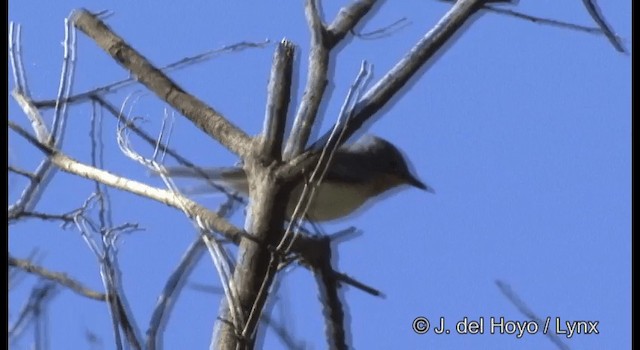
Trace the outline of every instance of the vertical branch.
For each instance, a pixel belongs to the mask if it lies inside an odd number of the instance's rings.
[[[294,54],[294,48],[290,42],[283,40],[276,50],[269,83],[269,91],[262,139],[253,145],[252,150],[245,158],[245,167],[251,191],[250,209],[252,213],[247,219],[247,231],[252,233],[258,240],[266,245],[245,241],[241,242],[235,271],[230,282],[237,291],[237,300],[230,300],[222,303],[220,320],[216,326],[213,347],[233,349],[239,347],[253,347],[258,324],[275,275],[273,267],[278,265],[279,256],[268,248],[273,247],[282,235],[282,228],[284,221],[284,213],[288,196],[287,189],[275,181],[273,160],[280,160],[286,117],[290,95],[292,69]],[[240,310],[235,310],[234,305],[239,305]]]
[[[22,61],[21,46],[21,33],[20,26],[10,23],[10,29],[9,46],[10,50],[9,55],[13,70],[14,80],[16,87],[11,95],[22,109],[25,115],[30,121],[32,127],[39,141],[44,142],[49,139],[50,134],[38,109],[34,107],[30,98],[27,83],[26,75]],[[45,158],[40,164],[30,179],[29,185],[23,190],[18,200],[8,208],[8,217],[18,216],[21,212],[31,210],[37,203],[43,190],[46,186],[47,181],[50,177],[52,165],[49,159]]]
[[[52,125],[52,131],[50,137],[50,142],[58,148],[61,148],[63,139],[67,116],[67,100],[71,92],[73,83],[73,76],[75,71],[76,49],[76,31],[69,18],[65,18],[65,32],[63,65],[61,71],[60,81]]]
[[[329,49],[326,38],[327,33],[317,8],[317,0],[306,0],[305,5],[305,14],[311,34],[311,46],[308,61],[307,83],[304,92],[303,97],[298,109],[297,113],[284,155],[284,159],[289,159],[301,153],[307,142],[327,85],[327,76],[329,61]]]
[[[344,309],[338,290],[340,286],[335,276],[336,274],[331,264],[332,259],[331,240],[329,237],[316,238],[317,260],[309,262],[312,270],[316,279],[322,304],[325,323],[325,332],[329,348],[334,349],[348,349],[346,331]]]
[[[291,77],[293,57],[293,44],[283,40],[276,50],[269,85],[269,93],[262,140],[251,144],[251,149],[244,159],[244,166],[248,179],[251,196],[250,207],[251,215],[247,216],[246,228],[261,244],[251,241],[240,242],[236,268],[229,283],[237,292],[234,298],[221,303],[220,319],[216,325],[212,347],[218,348],[234,349],[238,346],[252,348],[255,343],[255,336],[261,315],[274,279],[280,256],[270,249],[281,239],[289,187],[278,182],[274,172],[278,166],[271,161],[280,159],[288,102],[290,98]]]
[[[66,119],[66,103],[61,101],[68,99],[71,89],[75,64],[75,49],[76,45],[74,28],[70,24],[69,19],[65,19],[65,27],[64,54],[56,106],[53,121],[52,132],[49,132],[39,111],[33,104],[29,95],[20,49],[20,31],[18,26],[15,31],[15,36],[11,35],[10,55],[17,87],[12,94],[27,116],[31,121],[32,126],[40,141],[61,150],[64,133],[64,127]],[[49,158],[43,160],[36,170],[35,175],[16,203],[9,208],[10,215],[26,210],[30,210],[36,206],[39,201],[44,190],[55,173],[55,169]]]
[[[307,0],[305,4],[305,13],[311,33],[311,50],[309,56],[307,83],[285,151],[284,158],[290,159],[301,154],[307,143],[328,83],[328,69],[330,61],[330,52],[359,22],[371,9],[376,0],[363,0],[355,1],[341,9],[333,22],[327,28],[320,17],[317,6],[317,0]]]
[[[272,167],[261,165],[259,160],[254,157],[247,157],[245,161],[245,167],[249,176],[249,180],[252,191],[250,205],[251,215],[247,216],[246,228],[257,239],[253,240],[241,240],[237,256],[237,264],[231,282],[235,285],[238,293],[237,304],[241,307],[243,315],[246,319],[240,330],[235,327],[236,321],[229,309],[233,305],[223,302],[215,331],[212,348],[221,349],[253,348],[258,322],[262,313],[275,276],[273,265],[277,266],[281,256],[272,249],[280,239],[285,216],[284,215],[288,193],[283,189],[283,185],[276,182]]]
[[[13,73],[14,83],[16,85],[15,89],[19,92],[29,96],[30,94],[22,61],[21,44],[21,29],[20,25],[10,21],[9,28],[9,51],[10,53],[9,58]]]
[[[291,93],[292,71],[295,49],[294,44],[284,38],[278,45],[274,54],[273,61],[268,89],[265,120],[264,122],[261,154],[265,157],[269,163],[273,160],[281,160],[282,147],[287,114]]]

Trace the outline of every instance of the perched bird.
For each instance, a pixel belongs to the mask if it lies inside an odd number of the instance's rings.
[[[433,189],[416,178],[410,171],[406,160],[395,146],[382,138],[371,135],[365,135],[353,144],[341,146],[335,153],[330,166],[323,180],[317,189],[313,200],[306,214],[308,219],[315,221],[326,221],[341,218],[353,212],[369,200],[389,190],[402,185],[410,185],[434,194]],[[249,196],[249,187],[245,172],[241,167],[210,168],[199,171],[195,169],[184,167],[166,167],[166,176],[175,177],[206,178],[223,187],[239,193],[245,196]],[[304,187],[301,183],[292,190],[286,211],[288,218],[292,215]]]

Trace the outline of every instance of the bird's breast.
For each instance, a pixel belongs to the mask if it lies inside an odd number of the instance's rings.
[[[325,181],[316,189],[314,197],[308,210],[307,215],[311,220],[318,221],[326,221],[340,218],[352,213],[366,202],[369,198],[368,192],[362,186],[351,183],[338,183],[329,181]],[[302,192],[303,186],[298,186],[292,191],[287,210],[287,216],[292,216]]]

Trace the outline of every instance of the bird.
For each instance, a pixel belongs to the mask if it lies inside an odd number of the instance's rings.
[[[330,221],[342,218],[351,214],[367,202],[392,189],[404,185],[408,185],[435,194],[434,189],[421,181],[410,172],[408,163],[398,148],[391,143],[375,135],[367,134],[351,144],[342,145],[336,150],[324,178],[318,187],[306,214],[307,219],[316,222]],[[228,190],[239,193],[244,197],[249,197],[249,187],[246,174],[243,168],[238,166],[196,169],[188,167],[165,167],[164,173],[173,178],[181,177],[206,179]],[[286,210],[287,218],[291,218],[304,187],[303,179],[292,190]]]

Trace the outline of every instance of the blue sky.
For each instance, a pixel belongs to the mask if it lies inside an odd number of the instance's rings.
[[[417,176],[437,190],[435,195],[408,188],[393,193],[346,220],[322,225],[327,233],[354,225],[363,234],[338,246],[338,269],[384,292],[386,298],[375,298],[347,286],[344,295],[350,318],[352,343],[355,348],[553,348],[545,335],[490,335],[488,328],[484,335],[418,335],[411,331],[411,322],[420,315],[436,321],[443,316],[451,329],[458,320],[497,317],[521,321],[526,318],[501,294],[494,281],[503,280],[540,316],[567,321],[598,321],[599,334],[578,335],[562,341],[574,349],[630,348],[631,332],[631,57],[616,52],[605,37],[540,25],[490,13],[479,16],[419,74],[367,130],[395,143],[410,160]],[[62,56],[63,20],[74,8],[114,11],[107,23],[155,64],[162,65],[235,42],[289,39],[298,45],[298,91],[304,86],[308,34],[301,2],[193,2],[145,1],[129,2],[61,1],[54,2],[14,1],[9,5],[9,19],[22,25],[24,61],[34,99],[55,97]],[[145,231],[124,236],[118,248],[125,291],[141,331],[146,329],[152,309],[166,279],[195,235],[192,224],[174,209],[124,193],[111,190],[115,223],[138,222]],[[265,48],[232,53],[170,74],[184,89],[205,100],[252,136],[261,130],[273,44]],[[409,25],[389,36],[374,40],[351,39],[338,53],[320,133],[332,124],[363,59],[373,64],[375,82],[443,15],[450,5],[436,1],[385,2],[360,30],[367,33],[406,17]],[[97,262],[75,230],[61,230],[56,224],[31,221],[10,227],[9,252],[22,259],[37,248],[41,265],[65,272],[99,291],[101,286]],[[87,348],[86,331],[97,335],[106,350],[114,347],[106,306],[61,289],[48,309],[50,348]],[[283,274],[273,315],[311,348],[325,348],[320,307],[313,277],[300,266]],[[176,305],[164,334],[165,348],[207,348],[220,297],[186,287]],[[74,93],[126,78],[128,74],[87,38],[78,33],[78,61]],[[206,166],[231,165],[237,159],[177,114],[170,145],[193,161]],[[64,212],[79,207],[92,190],[92,183],[58,172],[41,201],[40,211]],[[533,15],[592,26],[593,22],[580,1],[522,1],[515,9]],[[114,119],[104,115],[105,169],[162,187],[116,148]],[[90,105],[71,107],[65,151],[79,160],[88,161]],[[631,1],[599,1],[600,9],[631,50]],[[132,106],[134,114],[146,119],[142,126],[155,135],[167,106],[147,92]],[[13,164],[29,169],[38,163],[39,154],[10,132],[8,153]],[[204,256],[188,283],[220,285],[210,259]],[[10,293],[10,321],[24,301],[31,281],[26,279]],[[9,180],[9,202],[19,195],[24,182],[13,175]],[[113,105],[121,106],[129,93],[146,90],[136,87],[108,96]],[[17,105],[9,98],[9,119],[27,125]],[[332,19],[343,2],[325,1],[325,18]],[[216,209],[221,196],[198,197],[199,202]],[[266,349],[282,346],[270,331],[264,340]],[[133,139],[140,152],[150,152],[142,141]],[[231,220],[242,227],[241,210]],[[28,348],[24,340],[14,348]]]

